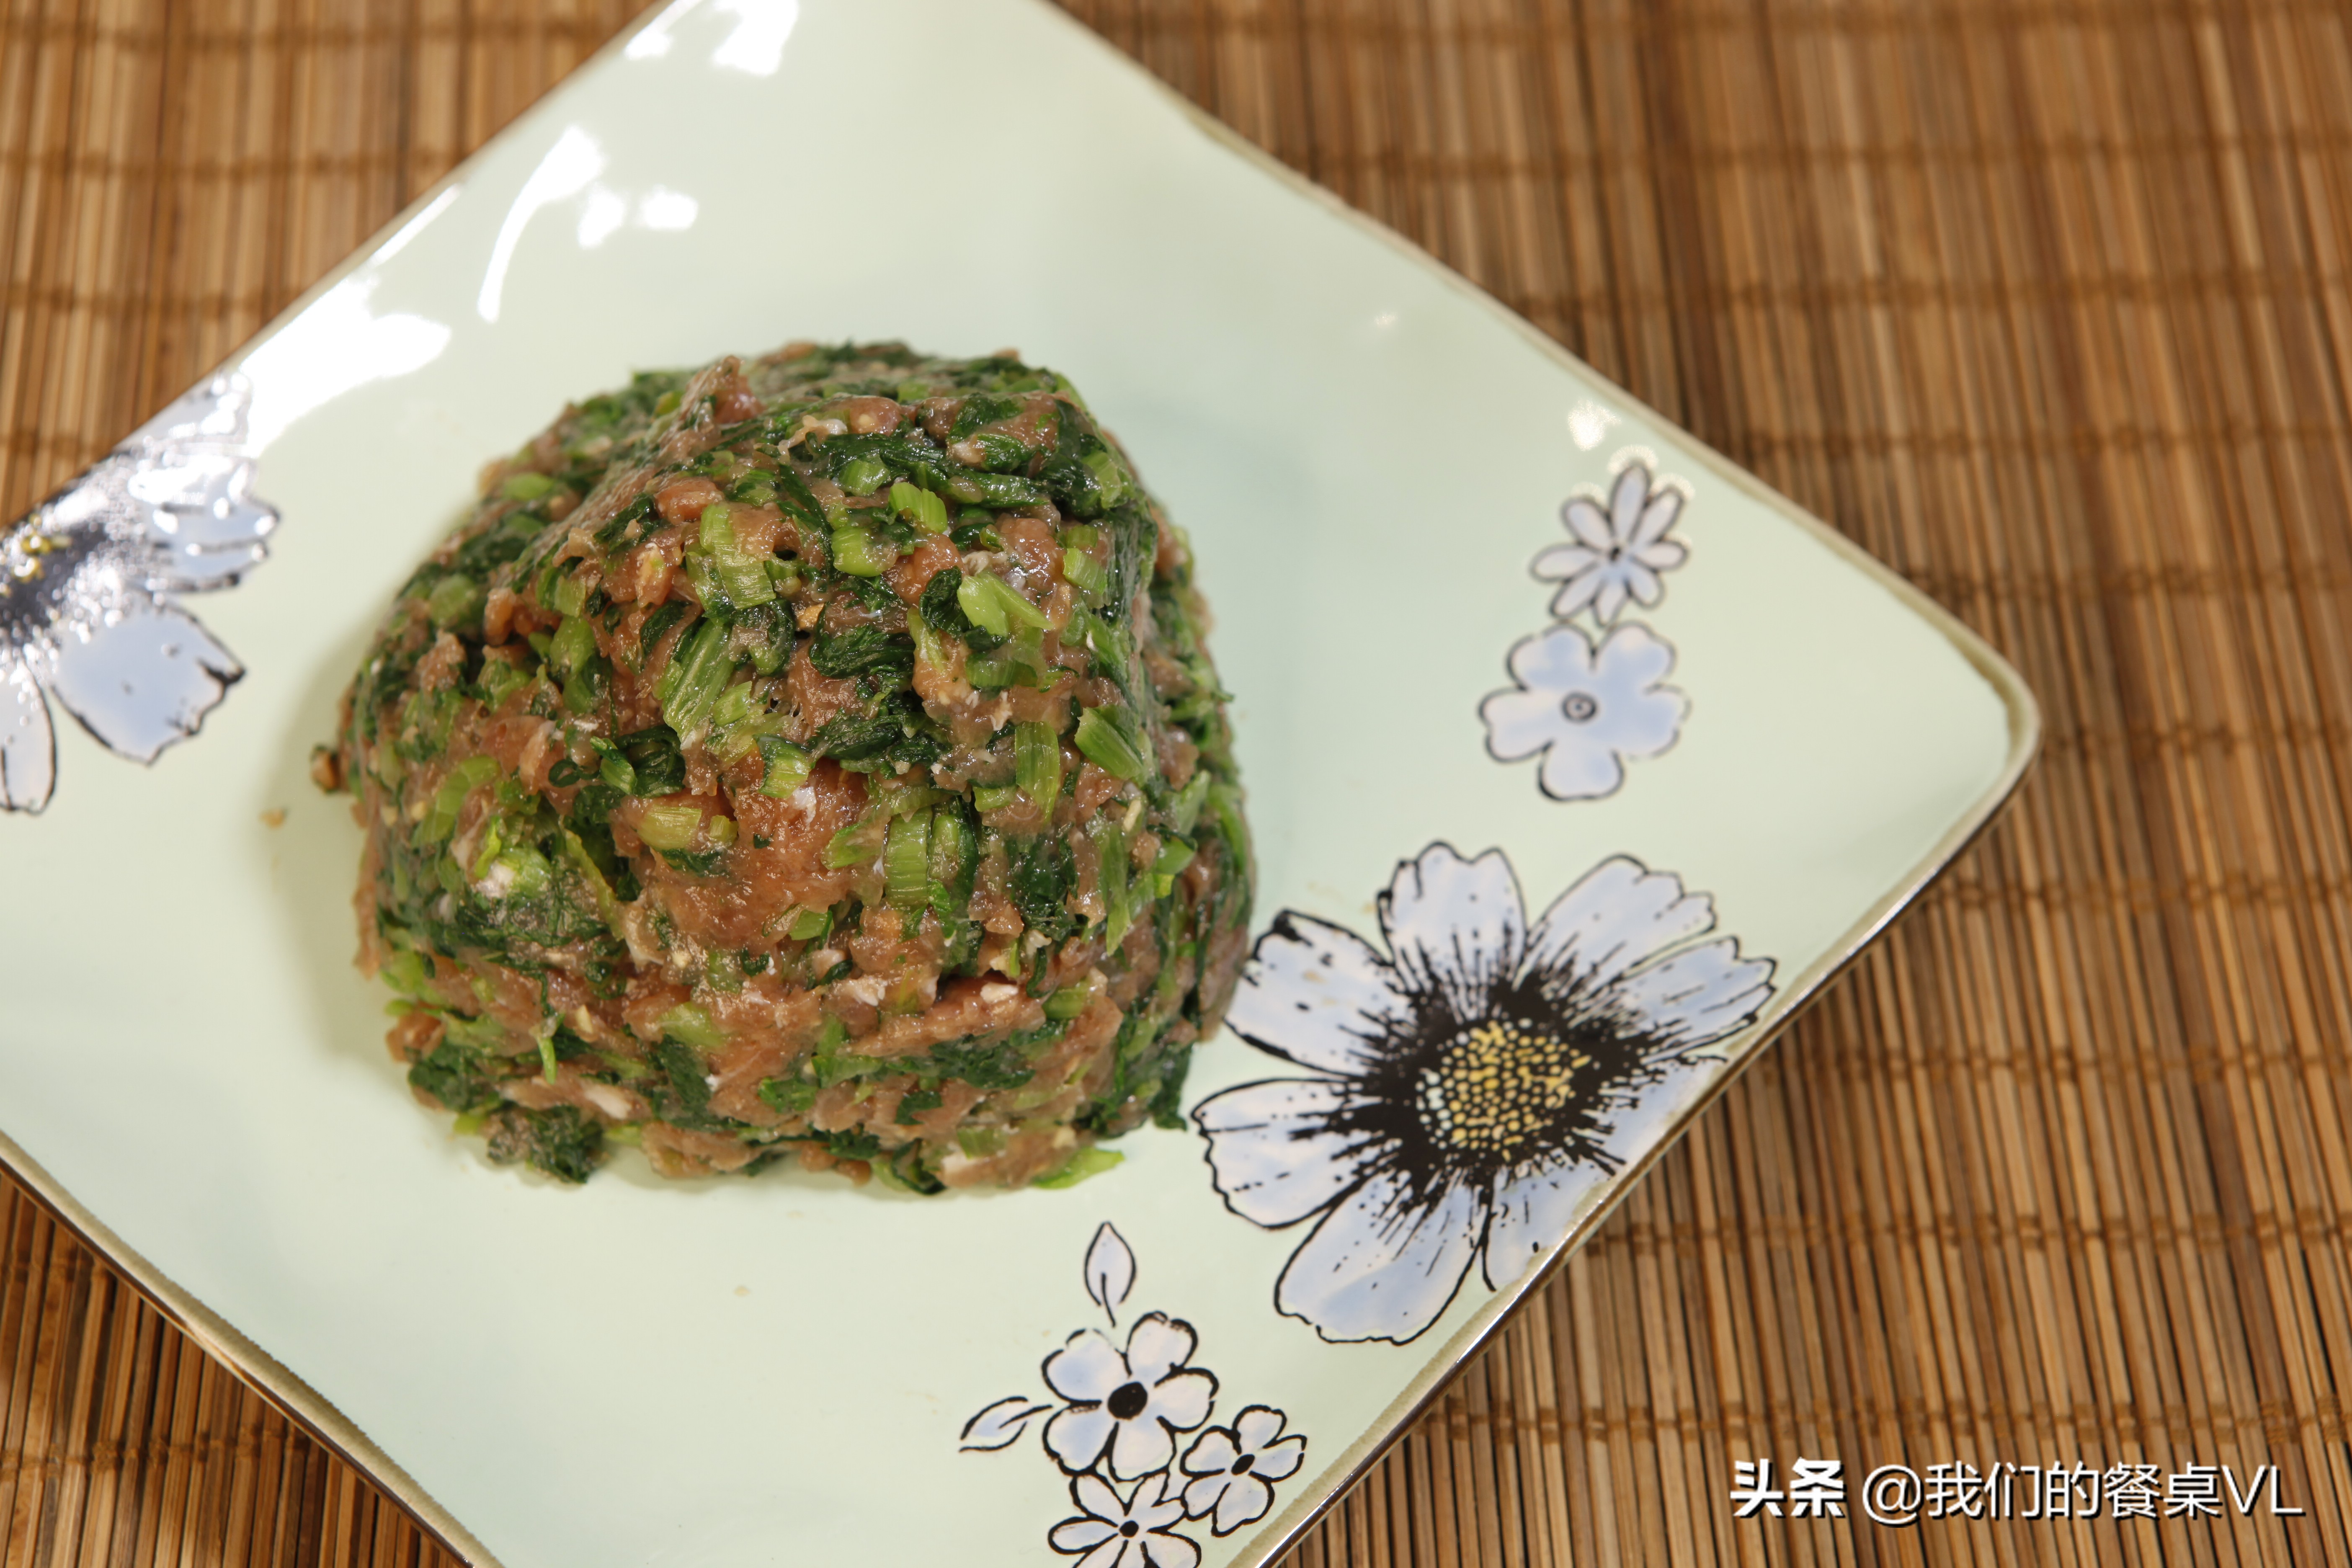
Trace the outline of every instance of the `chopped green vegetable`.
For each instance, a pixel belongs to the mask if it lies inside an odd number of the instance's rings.
[[[1014,727],[1016,778],[1021,791],[1042,809],[1049,811],[1061,791],[1063,763],[1058,736],[1050,725],[1023,722]]]
[[[945,532],[949,525],[946,504],[939,496],[900,480],[893,484],[890,490],[890,502],[895,511],[920,531],[934,534]]]
[[[1152,773],[1148,744],[1131,713],[1121,708],[1091,708],[1082,712],[1074,737],[1076,747],[1090,760],[1113,776],[1130,782],[1141,782]]]

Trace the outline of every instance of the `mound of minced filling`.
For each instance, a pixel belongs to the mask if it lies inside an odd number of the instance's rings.
[[[1176,1114],[1191,1047],[1218,1027],[1245,949],[1252,868],[1228,727],[1186,546],[1065,379],[1006,354],[967,362],[923,358],[898,345],[791,346],[771,355],[654,374],[579,405],[485,477],[478,505],[400,592],[346,698],[340,738],[315,758],[321,785],[352,791],[366,838],[358,904],[362,964],[400,994],[388,1042],[417,1094],[487,1136],[490,1155],[583,1181],[614,1142],[635,1142],[664,1175],[748,1171],[782,1156],[915,1189],[1073,1181],[1117,1159],[1096,1142]]]

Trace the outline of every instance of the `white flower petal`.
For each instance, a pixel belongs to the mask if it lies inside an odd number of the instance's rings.
[[[1614,792],[1622,782],[1623,769],[1617,750],[1609,744],[1605,734],[1591,731],[1580,732],[1567,726],[1547,753],[1538,777],[1544,795],[1558,801],[1601,798]]]
[[[1151,1389],[1150,1415],[1177,1431],[1188,1431],[1206,1421],[1213,1403],[1217,1384],[1213,1374],[1197,1369],[1181,1372],[1166,1378]]]
[[[1712,903],[1706,894],[1685,895],[1680,879],[1669,873],[1653,873],[1631,858],[1616,857],[1602,862],[1559,896],[1537,924],[1529,946],[1529,968],[1551,973],[1558,988],[1590,992],[1609,983],[1654,955],[1714,927]]]
[[[1603,574],[1596,568],[1578,574],[1568,581],[1554,596],[1549,609],[1554,616],[1563,619],[1575,616],[1591,603],[1601,584]]]
[[[1013,1396],[995,1402],[973,1416],[961,1434],[961,1448],[969,1451],[992,1451],[1007,1447],[1023,1434],[1029,1420],[1048,1407],[1024,1396]]]
[[[1685,500],[1679,490],[1667,488],[1651,492],[1633,529],[1624,541],[1629,547],[1638,552],[1654,544],[1674,524]]]
[[[1611,710],[1605,738],[1621,758],[1639,759],[1661,754],[1675,742],[1688,709],[1688,700],[1675,688],[1659,688],[1652,691],[1637,694]]]
[[[1241,1447],[1254,1453],[1261,1451],[1279,1438],[1286,1419],[1282,1412],[1266,1406],[1255,1405],[1244,1408],[1234,1420],[1234,1436]]]
[[[1664,589],[1660,578],[1635,556],[1629,556],[1620,563],[1620,574],[1634,600],[1645,606],[1654,606],[1662,600]]]
[[[1074,1479],[1071,1489],[1072,1500],[1087,1514],[1117,1526],[1128,1517],[1127,1506],[1109,1484],[1095,1475],[1082,1475]]]
[[[1588,498],[1575,496],[1563,504],[1560,513],[1563,523],[1577,540],[1604,557],[1617,542],[1611,531],[1608,520],[1600,507]]]
[[[1642,1032],[1663,1047],[1684,1051],[1708,1043],[1744,1026],[1772,994],[1768,981],[1775,966],[1768,960],[1739,960],[1737,941],[1727,938],[1669,957],[1613,983],[1601,993],[1600,1003],[1611,1012],[1638,1019]]]
[[[1618,475],[1610,495],[1610,524],[1613,542],[1622,545],[1633,542],[1641,519],[1643,504],[1650,489],[1651,475],[1646,466],[1637,463],[1630,465]]]
[[[1182,1458],[1180,1468],[1190,1475],[1214,1477],[1227,1472],[1241,1454],[1232,1434],[1222,1428],[1210,1428],[1196,1439]]]
[[[1612,629],[1594,655],[1593,664],[1603,689],[1612,692],[1637,690],[1654,684],[1671,672],[1676,657],[1671,644],[1639,624],[1630,624]]]
[[[1089,1469],[1101,1456],[1119,1423],[1097,1405],[1081,1407],[1066,1407],[1049,1421],[1044,1434],[1044,1445],[1066,1470],[1075,1473]]]
[[[1120,1536],[1114,1531],[1111,1536],[1078,1561],[1073,1568],[1132,1568],[1141,1558],[1133,1541]]]
[[[1499,1179],[1482,1260],[1486,1281],[1491,1289],[1501,1289],[1517,1280],[1539,1251],[1561,1239],[1574,1221],[1579,1203],[1607,1173],[1574,1162],[1514,1178],[1507,1174]]]
[[[1509,862],[1497,848],[1465,862],[1447,844],[1433,844],[1413,861],[1401,864],[1389,888],[1377,900],[1377,913],[1400,972],[1417,992],[1443,990],[1451,997],[1456,1018],[1469,1022],[1484,1016],[1492,987],[1517,975],[1525,951],[1526,932],[1523,901]]]
[[[1142,1557],[1150,1568],[1196,1568],[1201,1560],[1201,1552],[1196,1543],[1184,1536],[1158,1532],[1140,1535],[1133,1544],[1140,1546]]]
[[[1234,1214],[1268,1229],[1291,1225],[1329,1204],[1359,1182],[1383,1145],[1368,1134],[1333,1131],[1329,1120],[1346,1101],[1346,1085],[1328,1079],[1280,1079],[1242,1086],[1213,1096],[1194,1110],[1195,1121],[1208,1140],[1213,1183]]]
[[[1488,752],[1499,762],[1515,763],[1526,760],[1560,738],[1570,727],[1562,713],[1559,697],[1552,692],[1513,690],[1493,693],[1481,703],[1479,712],[1488,730]]]
[[[1185,1511],[1181,1499],[1171,1491],[1171,1477],[1160,1475],[1139,1483],[1130,1501],[1129,1516],[1147,1531],[1157,1531],[1165,1530],[1183,1518]]]
[[[1056,1525],[1049,1534],[1049,1542],[1055,1550],[1069,1553],[1084,1552],[1118,1534],[1116,1525],[1098,1519],[1087,1518],[1067,1520]]]
[[[1131,1379],[1127,1361],[1101,1332],[1089,1329],[1079,1331],[1044,1363],[1043,1374],[1049,1387],[1065,1399],[1081,1402],[1099,1401],[1108,1398],[1110,1393]]]
[[[1295,1473],[1303,1463],[1307,1444],[1305,1436],[1296,1436],[1270,1444],[1260,1450],[1251,1473],[1270,1481],[1279,1481]]]
[[[1433,1203],[1415,1205],[1402,1177],[1391,1173],[1375,1178],[1333,1210],[1293,1256],[1276,1285],[1276,1306],[1283,1313],[1306,1320],[1327,1342],[1346,1342],[1379,1339],[1402,1344],[1420,1335],[1438,1318],[1457,1291],[1475,1252],[1483,1226],[1479,1194],[1460,1187],[1449,1188]]]
[[[1524,688],[1556,697],[1589,685],[1595,669],[1595,650],[1584,633],[1572,626],[1559,626],[1515,644],[1507,660],[1511,676]]]
[[[1612,623],[1628,598],[1622,574],[1612,572],[1605,574],[1595,574],[1601,578],[1595,595],[1594,612],[1603,626]]]
[[[39,811],[52,796],[55,780],[55,737],[45,695],[24,661],[7,646],[0,644],[0,807],[26,811]]]
[[[1226,1023],[1250,1042],[1306,1067],[1355,1077],[1381,1057],[1389,1037],[1412,1026],[1411,1001],[1400,992],[1394,969],[1352,931],[1286,910],[1260,941],[1226,1016]]]
[[[1175,1445],[1167,1426],[1147,1415],[1115,1423],[1116,1430],[1111,1442],[1111,1470],[1121,1480],[1129,1480],[1165,1468],[1173,1457]]]
[[[1673,541],[1662,541],[1642,546],[1633,552],[1633,558],[1654,571],[1663,572],[1678,568],[1687,558],[1688,551],[1682,543]]]
[[[1155,1311],[1139,1320],[1130,1331],[1126,1362],[1128,1375],[1148,1385],[1158,1384],[1172,1370],[1184,1364],[1197,1343],[1197,1335],[1190,1325]]]
[[[1203,1517],[1212,1513],[1234,1479],[1226,1468],[1221,1468],[1214,1472],[1202,1475],[1186,1486],[1183,1495],[1184,1511],[1191,1517]]]
[[[1570,578],[1600,563],[1604,556],[1589,547],[1581,544],[1550,546],[1539,553],[1531,563],[1532,575],[1547,580]]]
[[[240,664],[191,617],[167,602],[133,597],[120,605],[118,616],[96,626],[66,629],[57,637],[50,687],[61,702],[110,749],[134,760],[152,763],[165,747],[196,733],[206,713],[226,697],[227,687],[244,674]]]
[[[1255,1472],[1235,1477],[1218,1500],[1213,1530],[1219,1536],[1229,1534],[1242,1526],[1261,1518],[1268,1511],[1273,1495],[1272,1489]]]

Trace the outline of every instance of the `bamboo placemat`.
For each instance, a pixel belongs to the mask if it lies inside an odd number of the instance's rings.
[[[1838,525],[1966,618],[2019,665],[2047,707],[2048,743],[2014,810],[1746,1077],[1295,1556],[1299,1563],[2352,1562],[2343,1380],[2352,1368],[2352,10],[2340,0],[1067,0],[1073,11],[1244,134],[1454,264],[1635,393]],[[625,0],[7,0],[0,27],[0,516],[13,517],[188,384],[629,18]],[[195,1349],[18,1189],[0,1188],[0,1504],[7,1563],[442,1563],[446,1556],[369,1484]],[[1878,1464],[2276,1465],[2294,1518],[2029,1522],[1732,1519],[1733,1463],[1813,1456]]]

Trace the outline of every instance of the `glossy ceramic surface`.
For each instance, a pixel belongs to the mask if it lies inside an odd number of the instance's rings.
[[[253,486],[283,518],[245,583],[187,606],[246,673],[191,741],[140,769],[65,728],[47,811],[0,817],[0,1123],[20,1164],[147,1282],[486,1563],[600,1565],[903,1561],[1189,1564],[1268,1561],[1773,1027],[1948,858],[2011,787],[2033,743],[2032,707],[2004,667],[1919,597],[1421,256],[1241,151],[1057,12],[1026,0],[682,0],[562,86],[343,272],[236,357]],[[350,967],[357,829],[305,774],[374,617],[467,500],[478,465],[633,368],[854,336],[963,355],[1010,346],[1073,377],[1195,543],[1234,709],[1260,868],[1259,963],[1229,1034],[1197,1055],[1187,1130],[1130,1135],[1120,1167],[1067,1191],[917,1199],[799,1174],[667,1184],[631,1154],[576,1190],[496,1168],[410,1100],[382,1045],[383,995]],[[1622,1059],[1571,1047],[1605,1014]],[[1479,1086],[1496,1081],[1542,1102],[1530,1123]],[[1371,1131],[1335,1131],[1343,1101]]]

